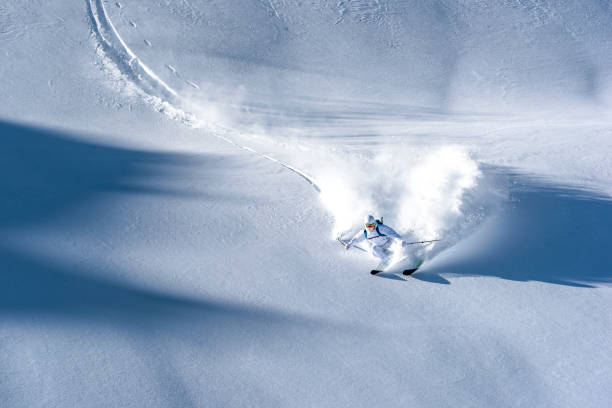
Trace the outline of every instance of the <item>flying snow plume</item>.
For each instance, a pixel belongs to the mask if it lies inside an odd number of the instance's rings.
[[[457,147],[443,147],[428,154],[407,171],[403,177],[403,181],[397,203],[398,228],[405,231],[410,229],[419,237],[428,238],[442,237],[450,229],[454,227],[457,221],[462,215],[462,206],[464,194],[467,190],[474,188],[481,173],[475,161],[471,159],[465,150]]]
[[[363,155],[348,154],[325,157],[313,172],[321,191],[320,199],[333,216],[335,223],[333,233],[338,236],[360,227],[364,216],[371,213],[377,217],[383,216],[387,222],[405,236],[412,236],[416,239],[433,239],[442,237],[457,226],[463,216],[462,207],[464,195],[469,190],[475,188],[481,174],[476,163],[462,147],[448,146],[426,150],[395,146],[391,149]]]
[[[333,236],[337,237],[358,223],[375,205],[376,194],[368,189],[376,183],[368,177],[367,166],[362,165],[368,161],[360,157],[345,157],[331,156],[324,159],[313,173],[320,189],[320,199],[334,218]]]
[[[230,106],[240,106],[242,95],[236,94],[236,103],[223,106],[215,101],[192,95],[187,99],[190,110],[198,120],[198,124],[216,123],[222,127],[217,129],[217,135],[242,148],[279,163],[304,177],[320,191],[320,200],[334,217],[333,237],[343,236],[361,228],[364,217],[369,213],[382,218],[408,240],[425,240],[452,237],[453,242],[460,238],[465,231],[465,194],[476,187],[481,173],[475,160],[471,158],[466,149],[458,146],[426,147],[419,148],[399,145],[381,145],[369,148],[365,151],[330,151],[320,145],[304,142],[305,138],[298,138],[291,143],[287,143],[289,136],[275,137],[257,124],[246,125],[237,120],[237,114]],[[222,128],[239,130],[234,132],[221,132]],[[270,149],[281,155],[267,153]]]

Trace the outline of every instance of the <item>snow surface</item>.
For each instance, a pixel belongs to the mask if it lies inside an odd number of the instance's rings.
[[[609,234],[612,223],[612,5],[604,1],[406,1],[154,0],[56,2],[7,0],[0,4],[0,134],[3,142],[0,151],[0,407],[132,406],[334,406],[510,406],[603,407],[612,405],[612,257]],[[334,237],[353,233],[369,211],[381,216],[409,240],[443,238],[419,250],[428,260],[412,278],[367,273],[377,262],[363,253],[341,249]]]

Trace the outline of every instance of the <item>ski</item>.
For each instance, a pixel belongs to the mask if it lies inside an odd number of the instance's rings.
[[[402,274],[406,276],[410,276],[411,275],[415,272],[417,271],[424,261],[425,260],[420,260],[416,266],[415,268],[410,269],[406,269],[402,271]]]
[[[412,269],[407,269],[402,271],[402,274],[406,276],[412,275],[412,274],[418,270],[418,268],[414,268]],[[380,273],[384,272],[384,270],[378,270],[375,269],[370,271],[370,272],[372,275],[376,275]]]
[[[417,271],[422,264],[424,260],[420,260],[415,268],[408,269],[404,269],[402,272],[403,275],[408,276],[412,275],[413,273]],[[370,274],[374,276],[380,273],[384,273],[387,266],[386,264],[385,267],[381,269],[371,269]],[[337,241],[345,248],[347,247],[348,243],[344,241],[339,237],[336,237]],[[426,241],[412,242],[407,244],[410,245],[420,243],[425,243],[439,241],[437,240],[432,240],[430,241]],[[367,252],[368,251],[354,244],[353,247],[362,251]],[[404,257],[398,261],[393,263],[395,264],[406,258]],[[380,268],[382,264],[377,267]]]

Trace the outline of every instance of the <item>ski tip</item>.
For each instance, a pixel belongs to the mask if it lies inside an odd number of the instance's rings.
[[[424,261],[422,258],[416,265],[414,268],[409,269],[405,269],[402,273],[404,275],[408,276],[412,274],[418,270],[423,263]]]

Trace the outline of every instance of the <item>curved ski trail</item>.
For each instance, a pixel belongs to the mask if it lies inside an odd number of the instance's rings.
[[[87,8],[93,31],[98,41],[99,48],[102,52],[101,56],[117,67],[124,78],[138,90],[145,100],[157,110],[189,126],[196,128],[208,129],[216,137],[241,149],[255,154],[265,159],[280,165],[298,175],[310,184],[319,193],[320,189],[314,178],[303,171],[280,160],[234,141],[231,136],[239,134],[236,130],[205,122],[199,119],[196,114],[190,112],[184,108],[187,104],[178,92],[168,85],[129,48],[116,29],[109,16],[102,0],[86,0]],[[195,86],[194,82],[188,85]]]

